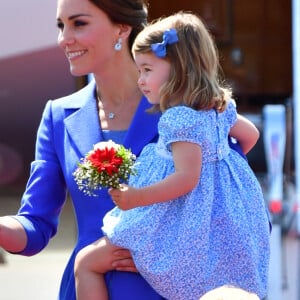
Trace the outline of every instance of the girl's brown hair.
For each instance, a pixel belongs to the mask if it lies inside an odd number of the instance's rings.
[[[170,107],[183,104],[193,108],[197,110],[215,108],[220,112],[224,111],[231,96],[231,89],[221,86],[219,75],[220,68],[218,54],[214,41],[207,29],[199,17],[192,13],[182,11],[168,17],[159,19],[154,21],[150,24],[137,36],[132,49],[133,53],[144,53],[151,52],[151,45],[162,41],[164,32],[172,28],[176,29],[179,41],[178,42],[167,46],[167,52],[166,57],[161,58],[169,60],[171,64],[171,68],[169,80],[161,89],[161,98],[160,107],[156,107],[163,111]]]

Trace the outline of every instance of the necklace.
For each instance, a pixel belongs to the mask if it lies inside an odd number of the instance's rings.
[[[113,112],[109,112],[108,114],[108,118],[111,120],[115,118],[116,116],[117,115]],[[99,95],[97,95],[98,103],[101,104],[103,111],[105,111],[105,109],[103,103],[100,98]]]
[[[109,112],[108,118],[110,119],[114,119],[115,118],[115,114],[113,112]]]

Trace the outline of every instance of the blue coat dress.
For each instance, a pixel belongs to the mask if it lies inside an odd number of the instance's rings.
[[[21,222],[25,229],[28,237],[28,242],[25,249],[20,254],[29,256],[38,253],[48,244],[50,238],[56,234],[60,213],[65,201],[68,192],[72,200],[76,216],[78,232],[78,239],[63,276],[59,296],[59,300],[75,300],[75,289],[73,272],[74,260],[77,253],[83,247],[101,237],[102,233],[101,229],[103,216],[114,206],[106,190],[100,190],[98,198],[85,196],[78,188],[72,175],[79,161],[95,144],[103,139],[99,122],[95,96],[95,83],[93,82],[81,90],[73,94],[54,101],[47,101],[37,135],[35,159],[31,165],[31,171],[25,192],[22,198],[21,207],[16,218]],[[131,300],[138,299],[148,300],[162,299],[146,282],[139,274],[134,273],[113,271],[106,275],[108,289],[112,300]],[[139,106],[125,138],[124,145],[138,155],[144,146],[149,143],[157,141],[157,123],[159,118],[159,114],[149,114],[144,111],[149,105],[146,98],[142,98]]]

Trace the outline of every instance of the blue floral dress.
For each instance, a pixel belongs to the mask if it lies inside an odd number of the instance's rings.
[[[201,177],[196,188],[189,193],[175,200],[125,211],[115,208],[105,216],[103,230],[113,244],[129,249],[141,274],[164,298],[174,300],[196,300],[208,291],[225,284],[233,285],[255,293],[261,298],[266,297],[269,254],[269,225],[264,201],[260,185],[248,164],[238,153],[229,147],[227,138],[230,128],[236,121],[237,116],[235,107],[231,102],[223,113],[218,113],[213,109],[206,111],[197,111],[184,106],[171,107],[162,115],[158,125],[159,135],[158,142],[146,146],[138,159],[138,175],[130,177],[130,185],[142,187],[159,181],[175,171],[170,144],[177,141],[187,141],[201,145],[203,159]]]

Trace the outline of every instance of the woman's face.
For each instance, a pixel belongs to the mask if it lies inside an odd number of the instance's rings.
[[[112,61],[115,53],[114,46],[118,39],[118,35],[120,30],[118,25],[112,23],[104,12],[88,0],[58,0],[57,7],[57,25],[59,29],[58,43],[65,53],[69,61],[71,73],[76,76],[80,76],[90,73],[96,73],[98,70],[105,69],[105,64],[109,65]]]

